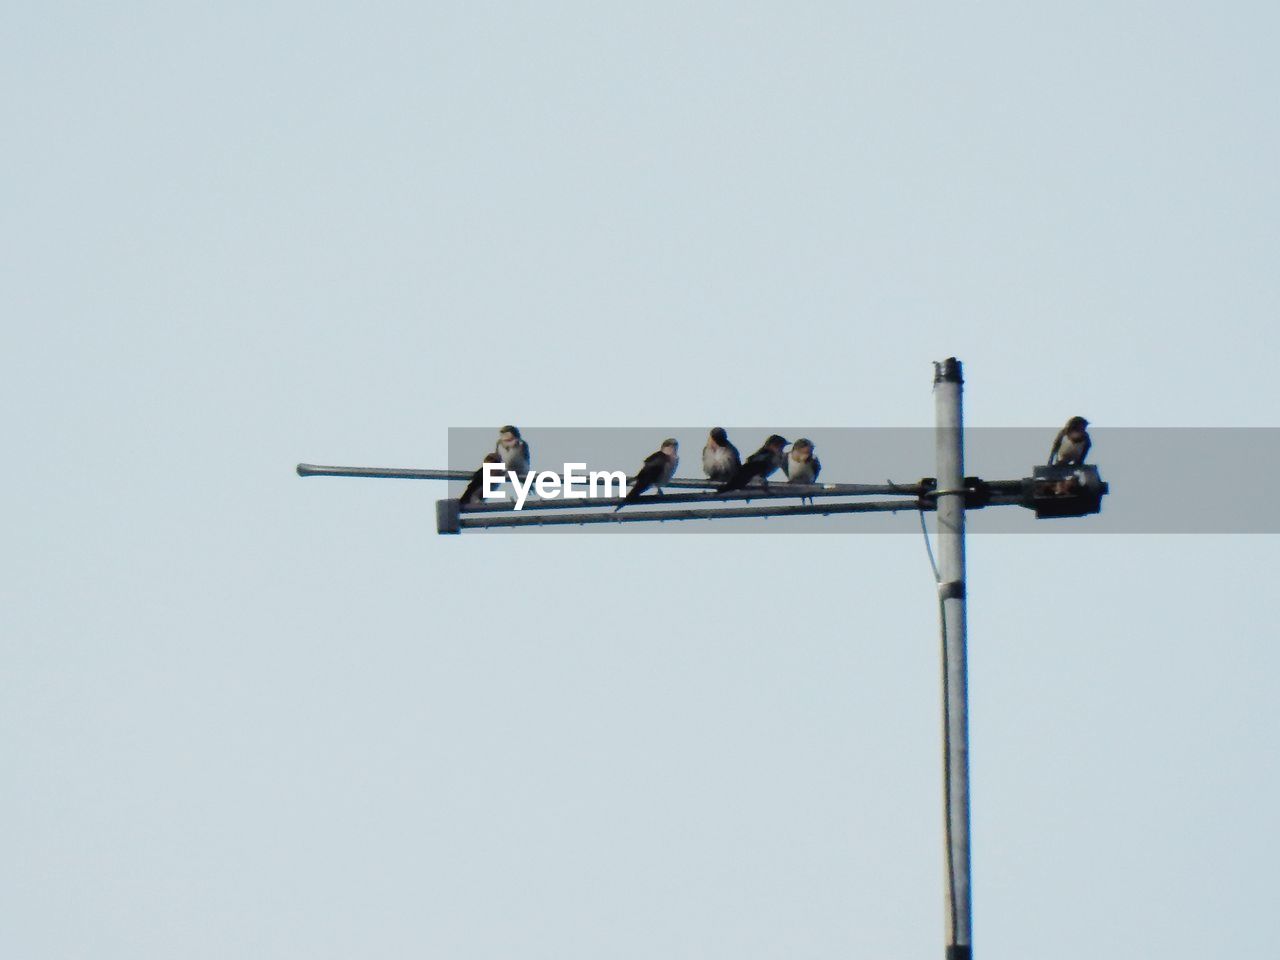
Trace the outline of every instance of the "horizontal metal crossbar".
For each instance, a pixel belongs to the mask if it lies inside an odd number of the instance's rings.
[[[916,499],[900,500],[863,503],[829,503],[810,505],[786,505],[717,509],[677,509],[656,511],[639,509],[616,512],[560,513],[545,515],[530,515],[523,512],[489,516],[464,515],[459,519],[462,529],[479,528],[554,525],[570,525],[667,521],[719,518],[754,518],[780,516],[826,515],[834,514],[915,511],[922,508]]]
[[[714,491],[669,493],[658,495],[642,495],[639,499],[628,501],[623,497],[608,497],[539,499],[529,498],[523,504],[522,511],[604,508],[616,508],[624,505],[629,509],[671,504],[693,504],[744,501],[771,501],[806,498],[836,498],[849,496],[846,492],[826,490],[820,486],[771,483],[768,488],[756,487],[745,490],[720,493]],[[463,514],[497,513],[513,510],[514,504],[509,500],[462,504],[460,508]],[[904,494],[913,492],[902,489]]]
[[[895,513],[903,511],[935,510],[931,502],[914,499],[896,499],[870,502],[846,502],[805,505],[774,505],[753,507],[712,509],[704,508],[649,510],[642,507],[616,512],[601,512],[530,514],[525,511],[487,515],[471,513],[461,515],[458,519],[459,529],[676,521],[705,519],[757,518],[795,516],[821,516],[864,513]],[[991,505],[1017,505],[1021,500],[1005,495],[992,497]]]

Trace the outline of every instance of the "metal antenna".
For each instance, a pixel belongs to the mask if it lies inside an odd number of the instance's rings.
[[[953,357],[934,364],[936,477],[903,484],[828,483],[812,485],[779,483],[720,494],[711,481],[674,478],[662,485],[680,491],[636,500],[625,513],[608,510],[625,502],[621,497],[580,500],[528,499],[520,511],[507,501],[462,504],[457,498],[437,500],[437,530],[446,535],[476,528],[654,522],[921,511],[937,511],[938,587],[942,641],[942,695],[946,885],[946,960],[972,960],[965,542],[966,510],[1015,504],[1035,511],[1037,518],[1076,517],[1098,513],[1109,488],[1092,464],[1034,466],[1031,478],[990,481],[964,475],[961,362]],[[329,466],[297,464],[299,476],[359,477],[467,481],[471,471]],[[754,501],[754,505],[732,507],[733,502]],[[801,504],[785,504],[778,501],[799,498]],[[850,499],[861,497],[878,498],[859,503]]]

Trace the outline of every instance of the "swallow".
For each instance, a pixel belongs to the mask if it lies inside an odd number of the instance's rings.
[[[784,449],[788,441],[775,433],[767,439],[762,447],[748,458],[725,483],[716,488],[717,492],[722,493],[744,488],[758,477],[767,492],[768,489],[767,477],[783,465]]]
[[[1091,440],[1087,432],[1088,421],[1081,417],[1077,416],[1071,418],[1055,437],[1049,458],[1048,465],[1079,465],[1083,463],[1091,445]]]
[[[783,469],[788,478],[788,482],[798,484],[815,484],[821,470],[820,460],[815,455],[813,443],[805,437],[794,442],[790,451],[786,456],[783,463]],[[812,498],[802,497],[802,504],[806,498],[812,503]]]
[[[720,426],[711,430],[702,454],[702,464],[707,477],[715,483],[722,483],[730,479],[742,465],[738,449],[728,440],[726,431]]]
[[[626,495],[623,503],[616,508],[615,513],[628,503],[636,501],[645,490],[652,486],[657,487],[657,492],[660,496],[662,492],[661,486],[671,480],[679,463],[677,439],[669,438],[664,440],[660,449],[646,458],[642,467],[636,474],[632,488]]]
[[[514,472],[519,480],[523,481],[530,470],[530,449],[528,443],[522,439],[517,427],[510,425],[500,427],[498,439],[494,452],[499,456],[507,471]]]
[[[471,477],[464,491],[459,498],[460,503],[465,504],[483,502],[482,489],[484,478],[484,464],[494,464],[501,463],[502,459],[498,453],[490,452],[485,456],[481,467]]]

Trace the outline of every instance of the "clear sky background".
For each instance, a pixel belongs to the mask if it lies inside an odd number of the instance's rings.
[[[842,536],[435,536],[430,483],[297,479],[295,462],[441,467],[450,426],[783,425],[928,427],[932,360],[964,360],[970,424],[1054,429],[1074,413],[1105,427],[1276,426],[1279,12],[1266,3],[868,4],[654,3],[54,4],[11,6],[0,39],[3,375],[6,445],[0,620],[0,955],[17,958],[794,958],[942,956],[943,916],[937,608],[915,518],[896,536]],[[1280,853],[1273,536],[977,535],[970,544],[975,955],[986,958],[1273,957],[1280,938],[1274,865]],[[1171,448],[1146,481],[1164,488],[1196,449]],[[1272,475],[1229,470],[1264,498]],[[833,480],[882,480],[873,464]]]

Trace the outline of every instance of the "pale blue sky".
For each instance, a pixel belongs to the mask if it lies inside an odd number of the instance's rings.
[[[54,3],[10,9],[0,43],[4,405],[9,442],[2,568],[0,955],[25,958],[793,958],[941,956],[943,912],[936,602],[920,537],[435,537],[431,485],[297,479],[295,461],[442,466],[449,426],[731,424],[929,426],[931,361],[955,354],[965,361],[970,424],[1051,428],[1078,412],[1101,427],[1276,426],[1279,13],[1269,4],[808,4],[339,4],[101,5]],[[1272,536],[1026,536],[973,537],[970,553],[975,948],[980,958],[1272,956],[1280,783]],[[1179,482],[1154,463],[1151,484]]]

